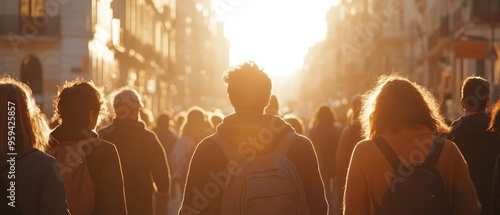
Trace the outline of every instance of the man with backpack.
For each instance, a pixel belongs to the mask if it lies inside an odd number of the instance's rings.
[[[230,70],[223,79],[228,84],[227,92],[235,113],[225,117],[222,123],[217,128],[216,134],[203,140],[198,146],[192,158],[181,208],[178,214],[220,214],[224,215],[253,214],[315,214],[328,214],[328,206],[315,152],[311,142],[307,138],[295,134],[291,126],[278,116],[264,115],[264,109],[269,102],[271,87],[271,82],[268,76],[253,62],[247,62]]]
[[[490,84],[484,78],[473,76],[465,79],[462,88],[462,93],[461,104],[465,114],[452,123],[452,141],[456,143],[468,164],[471,178],[477,191],[478,197],[482,205],[482,215],[490,215],[490,199],[492,187],[494,169],[497,157],[500,153],[500,137],[497,133],[487,131],[491,118],[487,111],[490,104],[489,93],[490,95]]]
[[[87,82],[82,79],[77,79],[67,83],[59,89],[57,97],[55,101],[56,115],[62,120],[62,124],[51,133],[48,153],[54,156],[57,160],[66,190],[69,209],[71,214],[86,215],[127,215],[125,202],[122,172],[120,160],[115,146],[111,143],[98,138],[97,134],[93,131],[97,125],[99,117],[103,114],[105,106],[105,100],[101,91],[91,82]]]

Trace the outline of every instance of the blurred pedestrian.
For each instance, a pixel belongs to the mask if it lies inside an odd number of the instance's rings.
[[[102,138],[115,144],[120,156],[120,159],[122,163],[124,183],[126,194],[126,200],[129,215],[152,215],[154,206],[152,198],[153,194],[157,194],[158,214],[165,214],[167,210],[167,202],[170,189],[170,172],[164,148],[161,145],[155,134],[147,128],[143,121],[139,119],[140,110],[144,107],[138,92],[132,89],[124,88],[115,92],[112,103],[116,116],[111,125],[99,131],[99,133]]]
[[[344,129],[341,135],[336,153],[336,162],[337,166],[336,171],[336,177],[335,184],[336,184],[334,192],[337,194],[335,198],[336,200],[335,208],[336,214],[342,214],[342,205],[344,190],[349,163],[351,159],[352,152],[355,146],[358,142],[362,140],[361,133],[361,124],[359,120],[359,117],[361,109],[361,97],[356,94],[351,101],[351,116],[349,121],[349,125]]]
[[[303,121],[297,116],[292,114],[288,114],[284,116],[285,121],[291,125],[294,129],[296,133],[301,135],[305,135],[304,130],[304,126]]]
[[[93,130],[106,112],[105,99],[101,90],[91,82],[78,78],[64,84],[58,91],[55,101],[56,114],[62,123],[52,131],[50,142],[50,153],[58,159],[61,169],[68,197],[68,205],[72,214],[80,214],[82,209],[88,210],[88,206],[93,207],[90,214],[128,214],[125,202],[122,170],[118,153],[114,144],[98,138],[97,134]],[[71,157],[77,161],[77,166],[66,157]],[[89,174],[91,181],[87,181]],[[89,189],[95,191],[89,193]]]
[[[329,202],[333,202],[333,184],[336,171],[336,152],[342,129],[342,127],[336,122],[336,118],[333,112],[329,106],[325,104],[318,106],[311,122],[311,128],[307,136],[312,142],[315,148],[318,158],[321,173]]]

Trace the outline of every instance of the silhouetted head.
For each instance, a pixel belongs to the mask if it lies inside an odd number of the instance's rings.
[[[207,119],[207,117],[204,110],[196,106],[189,109],[184,123],[181,128],[180,136],[182,137],[187,136],[193,139],[196,143],[208,135],[212,128],[210,124]]]
[[[284,116],[285,121],[289,123],[294,129],[296,133],[303,135],[305,134],[304,132],[304,128],[303,121],[298,117],[292,114],[288,114]]]
[[[312,120],[311,127],[320,126],[326,126],[333,125],[335,121],[335,117],[331,109],[328,105],[324,104],[321,104],[316,110],[314,116]]]
[[[465,79],[463,83],[462,90],[462,96],[461,100],[462,108],[468,113],[485,112],[489,105],[490,100],[489,99],[490,90],[489,89],[490,85],[488,81],[481,77],[472,76]]]
[[[223,120],[223,116],[222,116],[218,114],[215,113],[211,115],[210,122],[212,126],[212,128],[216,129],[218,125],[222,123]]]
[[[103,117],[106,113],[105,99],[101,89],[95,86],[92,81],[86,81],[80,77],[76,79],[65,83],[64,86],[59,88],[57,97],[55,100],[55,114],[62,120],[62,124],[68,124],[85,129],[94,129],[99,119]]]
[[[254,63],[252,62],[247,62],[242,65],[233,68],[224,76],[224,80],[227,84],[227,91],[230,101],[236,112],[245,111],[251,111],[261,113],[263,113],[264,108],[268,105],[269,102],[272,85],[271,81],[267,74]]]
[[[268,106],[265,109],[265,113],[269,115],[279,115],[279,104],[276,96],[275,95],[271,95]]]
[[[147,127],[151,129],[154,125],[154,118],[153,114],[150,109],[145,108],[141,108],[139,111],[139,115],[142,122],[143,121]]]
[[[157,118],[156,124],[156,128],[163,129],[167,129],[171,127],[172,116],[170,112],[168,111],[163,111]]]
[[[174,124],[176,129],[180,132],[180,130],[186,119],[186,111],[182,111],[175,114],[174,119]]]
[[[447,133],[451,130],[445,122],[442,115],[440,115],[439,108],[433,96],[423,87],[412,82],[405,78],[395,75],[389,76],[380,76],[376,85],[372,90],[367,92],[363,97],[363,107],[361,111],[360,119],[363,129],[365,138],[373,138],[387,131],[391,132],[395,132],[402,128],[417,129],[423,126],[435,132]]]
[[[4,138],[0,142],[0,157],[6,157],[8,152],[15,152],[21,154],[26,152],[34,147],[44,151],[48,140],[49,132],[48,126],[41,114],[39,107],[37,106],[30,88],[26,85],[7,76],[2,76],[0,79],[0,112],[2,119],[0,122],[0,137]],[[9,143],[14,143],[15,151],[8,150]]]
[[[351,123],[354,123],[354,121],[358,121],[362,106],[361,96],[357,95],[355,95],[351,100],[351,106],[352,114]]]
[[[128,88],[122,88],[113,93],[112,92],[113,104],[114,109],[117,119],[126,119],[139,120],[139,113],[140,109],[144,107],[139,94],[136,90]]]

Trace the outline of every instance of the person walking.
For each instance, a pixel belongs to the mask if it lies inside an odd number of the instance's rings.
[[[417,214],[429,214],[429,210],[435,209],[440,210],[442,214],[479,215],[481,208],[474,186],[470,177],[467,164],[456,145],[451,141],[436,137],[437,133],[447,133],[450,129],[439,112],[439,108],[431,94],[424,88],[399,76],[392,75],[379,77],[376,86],[363,96],[363,105],[359,121],[362,123],[363,137],[368,139],[360,142],[355,146],[349,166],[345,187],[343,215],[374,214],[384,214],[388,211],[397,209],[402,210],[391,214],[414,214],[418,210],[425,210]],[[430,171],[418,175],[414,175],[420,167]],[[434,180],[428,181],[417,179],[422,175]],[[402,195],[397,198],[393,196],[398,193]],[[434,207],[430,207],[424,203],[431,203]],[[401,191],[401,189],[409,189],[409,191]],[[433,194],[424,193],[428,190]],[[423,193],[421,198],[416,196]],[[397,206],[406,206],[401,209]],[[433,186],[429,187],[431,181]]]

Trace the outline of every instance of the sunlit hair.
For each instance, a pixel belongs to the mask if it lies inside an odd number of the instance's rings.
[[[223,80],[228,84],[227,91],[231,103],[236,111],[252,111],[263,112],[264,108],[268,105],[272,86],[271,80],[266,73],[253,62],[248,62],[235,67],[228,71]]]
[[[66,81],[63,86],[59,88],[57,97],[54,102],[55,112],[56,116],[62,120],[62,124],[70,124],[86,128],[90,125],[89,116],[90,112],[93,111],[98,117],[98,122],[107,115],[106,98],[105,100],[104,94],[101,88],[95,86],[92,81],[86,81],[82,78],[77,78],[72,81]]]
[[[7,156],[7,152],[12,152],[7,149],[8,143],[7,139],[10,135],[7,133],[10,131],[9,126],[10,126],[15,135],[15,149],[18,154],[24,153],[33,148],[36,148],[42,151],[45,150],[48,142],[49,134],[48,126],[43,116],[33,97],[31,89],[23,83],[15,80],[6,75],[0,77],[0,113],[2,117],[0,124],[0,135],[3,139],[0,143],[0,156],[5,157]],[[8,107],[14,107],[15,111],[13,115],[9,115]],[[9,116],[15,123],[14,125],[9,125]],[[11,101],[11,105],[7,104]]]
[[[222,123],[224,116],[222,114],[215,112],[213,112],[210,117],[210,121],[209,121],[211,125],[211,127],[215,129],[218,125]]]
[[[489,90],[490,85],[488,81],[481,77],[476,76],[472,76],[465,79],[463,83],[462,90],[462,100],[464,107],[467,112],[475,112],[485,110],[487,101],[489,99],[490,89]]]
[[[202,139],[207,136],[212,128],[210,123],[209,123],[206,115],[204,110],[196,106],[189,109],[186,117],[182,126],[180,130],[180,137],[189,137],[193,139],[197,144]]]
[[[492,107],[491,114],[491,119],[489,124],[488,131],[492,132],[496,132],[500,130],[500,100],[495,103],[496,104]]]
[[[417,128],[417,126],[424,126],[435,132],[446,133],[450,131],[449,127],[445,122],[443,117],[439,111],[439,107],[434,98],[425,88],[402,77],[395,75],[384,76],[380,76],[374,88],[363,95],[362,102],[363,100],[362,108],[359,120],[362,125],[363,133],[363,137],[371,139],[386,131],[393,132],[403,128]]]
[[[130,110],[137,111],[145,106],[142,102],[140,94],[135,90],[127,87],[116,90],[117,91],[111,92],[110,97],[112,101],[114,110],[115,113],[117,118],[126,118],[133,112]]]
[[[335,121],[335,116],[333,112],[330,107],[326,104],[322,104],[315,110],[313,118],[310,124],[310,127],[322,126],[326,126],[333,125]]]

